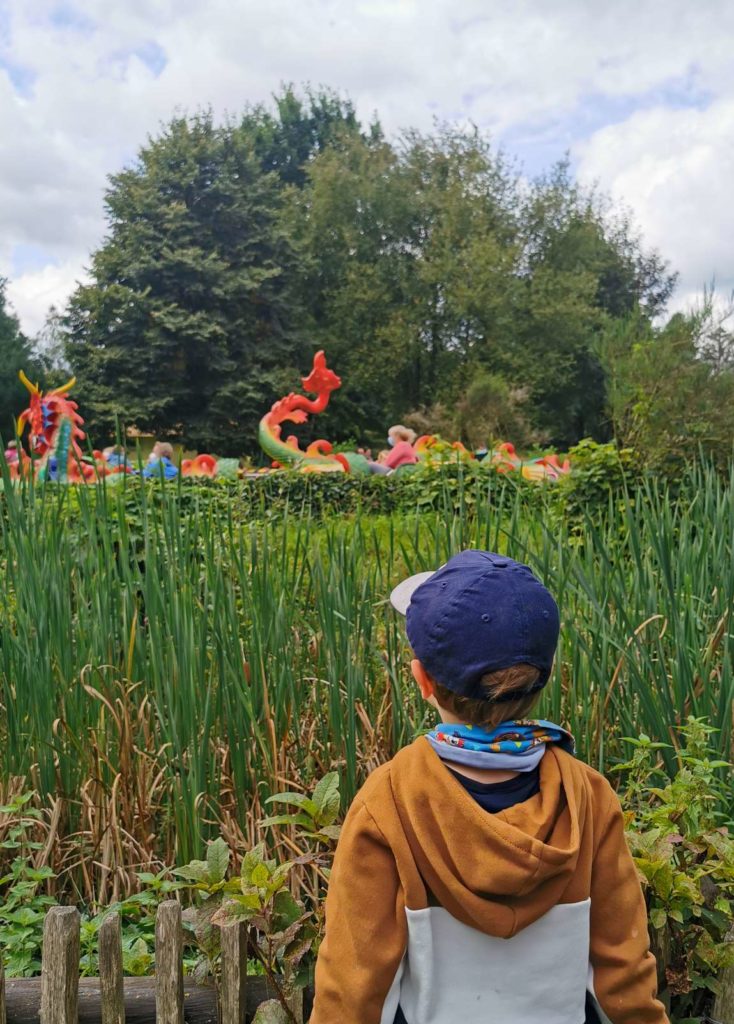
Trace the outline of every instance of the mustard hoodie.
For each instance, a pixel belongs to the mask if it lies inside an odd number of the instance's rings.
[[[607,781],[597,772],[556,747],[548,747],[540,766],[540,793],[496,815],[485,812],[444,765],[425,738],[420,738],[372,774],[350,808],[337,849],[326,905],[326,932],[316,966],[316,992],[311,1024],[393,1024],[399,1005],[408,1024],[453,1024],[473,1021],[521,1024],[584,1024],[587,988],[612,1024],[667,1024],[663,1005],[656,998],[656,965],[649,949],[645,904],[625,838],[620,804]]]

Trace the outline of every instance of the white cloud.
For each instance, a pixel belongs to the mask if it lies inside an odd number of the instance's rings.
[[[558,134],[557,156],[569,141],[600,128],[579,155],[582,168],[625,197],[650,237],[681,266],[687,279],[705,279],[714,268],[723,278],[729,253],[712,217],[711,195],[723,196],[726,161],[716,154],[728,144],[716,111],[734,95],[734,6],[715,0],[615,0],[614,5],[578,0],[259,0],[5,0],[10,30],[0,50],[0,274],[13,273],[13,246],[31,246],[46,254],[39,268],[16,274],[15,293],[26,328],[43,318],[44,291],[33,284],[56,268],[69,285],[105,232],[102,199],[107,175],[130,161],[147,136],[175,112],[211,105],[217,113],[239,111],[245,103],[267,100],[283,81],[323,83],[349,93],[364,119],[377,110],[388,131],[407,125],[429,127],[434,116],[471,120],[502,138],[522,137],[526,156],[536,140],[544,159],[554,132]],[[612,157],[616,138],[631,145],[630,168]],[[679,125],[683,140],[679,149],[667,147],[665,123]],[[703,110],[671,111],[671,101],[699,99]],[[700,117],[701,131],[685,126],[676,114]],[[706,229],[687,247],[681,237],[698,231],[705,214]],[[685,164],[683,178],[669,174],[669,161]],[[638,123],[635,107],[647,108],[651,122]],[[652,188],[646,168],[652,166],[658,185]]]
[[[78,282],[83,282],[86,278],[83,266],[72,261],[59,264],[49,264],[38,270],[26,272],[9,281],[7,291],[7,296],[12,307],[18,316],[25,332],[30,336],[35,336],[43,327],[48,310],[52,306],[61,309]]]
[[[731,183],[734,179],[734,96],[713,103],[705,109],[674,110],[658,108],[634,114],[625,122],[603,128],[578,147],[577,156],[580,176],[588,180],[598,179],[613,198],[630,206],[648,242],[660,249],[680,272],[680,287],[677,305],[684,306],[716,276],[720,293],[729,293],[734,287],[734,206]]]

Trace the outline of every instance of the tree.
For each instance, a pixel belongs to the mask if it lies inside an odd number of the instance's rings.
[[[606,324],[635,309],[648,318],[659,311],[674,283],[657,254],[645,252],[625,219],[612,218],[599,198],[576,187],[564,163],[528,190],[510,163],[479,133],[441,127],[429,135],[407,131],[396,145],[359,137],[318,154],[308,166],[309,184],[298,194],[299,235],[306,269],[304,305],[309,308],[314,332],[345,379],[345,387],[324,423],[336,435],[347,432],[347,415],[359,437],[372,430],[378,441],[388,423],[404,417],[409,410],[456,408],[477,374],[503,378],[508,390],[526,395],[524,410],[532,436],[560,445],[571,445],[589,433],[602,441],[610,435],[605,408],[605,378],[595,345]]]
[[[28,393],[18,376],[19,370],[24,370],[30,378],[38,378],[40,368],[31,343],[21,330],[17,316],[9,309],[6,296],[7,280],[0,278],[0,409],[2,413],[0,424],[0,432],[6,442],[15,435],[15,421],[28,403]]]
[[[676,471],[683,462],[704,451],[725,465],[731,457],[734,434],[734,367],[728,359],[714,364],[701,349],[701,340],[709,323],[707,315],[676,313],[663,327],[657,327],[638,314],[610,326],[600,342],[600,354],[608,379],[609,412],[618,443],[635,448],[650,467]]]
[[[326,412],[304,432],[380,443],[388,426],[416,409],[456,409],[472,394],[512,395],[525,436],[567,447],[588,434],[602,441],[610,435],[606,395],[608,380],[597,345],[610,326],[638,315],[647,323],[659,316],[674,282],[660,256],[644,249],[629,223],[596,194],[575,184],[565,161],[530,186],[481,132],[440,126],[428,134],[411,131],[388,143],[376,122],[363,131],[350,102],[326,91],[298,96],[290,86],[275,98],[274,108],[249,107],[239,119],[216,126],[210,114],[175,119],[142,149],[135,165],[112,178],[106,200],[110,236],[92,259],[93,284],[78,289],[67,313],[68,359],[78,376],[92,432],[111,431],[115,419],[224,453],[254,450],[257,421],[274,399],[297,385],[319,347],[345,382]],[[478,419],[487,425],[508,419],[489,412]],[[476,377],[494,386],[470,390]]]
[[[252,141],[254,154],[264,172],[275,172],[285,185],[293,185],[301,188],[307,183],[309,162],[319,153],[339,147],[352,138],[376,141],[383,137],[379,122],[374,121],[364,134],[352,103],[331,90],[306,88],[304,97],[300,96],[291,84],[273,98],[275,110],[259,105],[245,111],[239,127]]]
[[[310,94],[304,103],[290,89],[277,99],[275,116],[260,107],[247,111],[240,122],[216,126],[210,113],[175,119],[140,151],[136,165],[112,177],[106,197],[109,236],[92,258],[92,284],[78,288],[66,317],[68,358],[78,377],[92,431],[112,433],[116,419],[145,431],[176,437],[193,446],[235,455],[256,448],[256,425],[265,408],[294,385],[313,355],[303,330],[299,259],[283,216],[289,193],[302,178],[301,164],[341,132],[358,131],[353,109],[331,94]]]
[[[297,306],[291,287],[295,255],[279,224],[278,176],[262,173],[246,134],[233,127],[216,128],[209,113],[189,120],[177,119],[142,150],[137,165],[115,176],[105,199],[111,234],[92,260],[93,284],[79,288],[69,308],[67,353],[85,395],[85,408],[96,429],[111,430],[116,416],[143,430],[179,437],[191,445],[235,454],[253,445],[258,417],[303,360]]]

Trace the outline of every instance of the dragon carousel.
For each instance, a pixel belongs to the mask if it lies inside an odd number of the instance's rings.
[[[324,439],[315,440],[303,450],[294,434],[283,438],[282,424],[290,423],[298,425],[306,422],[309,416],[321,413],[327,408],[332,393],[341,386],[341,379],[327,366],[324,351],[315,353],[312,371],[302,381],[303,390],[316,396],[313,400],[304,395],[292,393],[277,401],[261,420],[259,427],[259,442],[263,450],[273,461],[274,468],[287,468],[306,473],[349,473],[367,476],[371,471],[370,460],[361,452],[334,452],[332,444]],[[516,472],[526,479],[535,481],[555,480],[571,471],[568,459],[561,462],[556,454],[523,460],[510,442],[504,442],[491,452],[472,453],[460,442],[447,443],[435,435],[423,435],[414,442],[417,464],[398,468],[396,474],[411,471],[422,464],[436,466],[449,461],[479,459],[480,465],[505,473]]]
[[[74,484],[96,483],[102,477],[113,482],[127,474],[172,476],[197,477],[234,476],[237,471],[237,459],[218,460],[209,454],[200,454],[175,466],[168,457],[155,462],[155,468],[132,465],[114,449],[84,451],[82,446],[86,439],[83,419],[70,395],[76,379],[44,393],[21,372],[20,378],[30,393],[30,404],[21,414],[17,423],[18,445],[5,458],[11,481],[32,476],[35,480]],[[327,365],[324,351],[315,354],[311,372],[302,380],[303,394],[292,393],[276,401],[260,421],[258,436],[261,448],[271,461],[270,467],[246,475],[259,476],[265,473],[287,470],[303,473],[345,473],[365,477],[374,471],[375,464],[361,451],[336,452],[329,440],[317,439],[302,450],[294,434],[283,437],[284,424],[304,425],[310,417],[322,413],[329,404],[332,393],[341,387],[341,379]],[[460,442],[449,443],[434,435],[423,435],[415,440],[413,464],[400,466],[393,472],[401,474],[424,467],[437,467],[449,461],[478,461],[479,465],[503,473],[517,473],[526,479],[535,481],[556,480],[570,472],[570,464],[553,454],[533,459],[522,459],[508,441],[491,451],[471,452]],[[27,452],[21,441],[27,430]]]

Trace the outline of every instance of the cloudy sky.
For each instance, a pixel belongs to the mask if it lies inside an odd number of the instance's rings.
[[[105,232],[102,199],[106,176],[131,160],[141,142],[173,113],[210,105],[222,114],[268,98],[281,82],[325,84],[349,94],[365,119],[376,110],[389,132],[404,126],[430,127],[434,118],[472,121],[486,130],[533,175],[569,150],[578,176],[595,181],[629,207],[647,242],[659,248],[681,274],[675,305],[686,305],[715,275],[719,294],[729,294],[734,283],[734,5],[728,0],[435,0],[0,0],[0,275],[10,279],[9,296],[27,332],[38,331],[51,304],[63,305]]]

